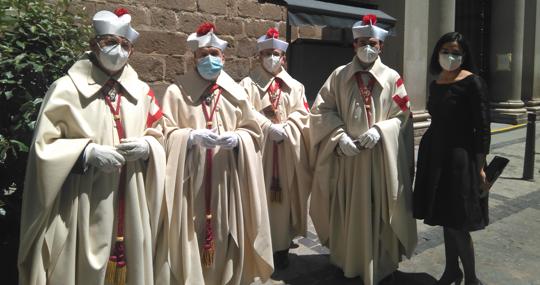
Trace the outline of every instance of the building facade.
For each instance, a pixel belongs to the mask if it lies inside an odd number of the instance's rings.
[[[429,82],[435,78],[428,73],[428,65],[435,42],[442,34],[452,31],[462,32],[470,43],[480,73],[488,83],[493,122],[517,124],[525,122],[527,111],[540,112],[540,0],[360,0],[322,0],[317,2],[329,2],[380,10],[396,19],[393,35],[387,39],[382,56],[383,62],[397,70],[404,78],[414,113],[415,127],[419,135],[429,124],[429,116],[426,111],[426,101]],[[162,94],[167,85],[174,81],[176,77],[194,66],[193,58],[186,46],[186,39],[204,20],[216,23],[218,35],[230,43],[225,52],[226,58],[225,69],[234,79],[239,80],[246,76],[254,61],[256,39],[270,27],[277,26],[282,34],[294,44],[307,41],[344,41],[345,58],[350,60],[353,54],[349,31],[316,26],[287,27],[288,9],[286,0],[142,0],[136,1],[116,0],[78,0],[73,2],[73,9],[84,10],[89,16],[102,9],[114,10],[118,5],[127,8],[132,15],[134,27],[141,33],[131,62],[144,80],[152,84],[157,94]],[[316,91],[322,84],[318,78],[315,82],[302,82]],[[325,78],[335,66],[331,66],[321,72],[320,78]],[[299,75],[306,69],[301,67],[292,70]],[[311,90],[307,95],[311,100],[317,95]],[[289,54],[289,62],[293,63],[295,54]],[[333,57],[331,53],[323,57]]]

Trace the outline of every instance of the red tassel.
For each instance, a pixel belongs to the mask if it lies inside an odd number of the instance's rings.
[[[269,38],[278,38],[279,36],[279,31],[275,28],[271,27],[273,28],[269,28],[266,34],[266,37]]]
[[[118,8],[114,11],[114,15],[115,14],[119,17],[123,16],[121,15],[129,14],[128,10],[125,8]]]
[[[216,28],[214,24],[209,22],[205,22],[198,27],[197,32],[196,31],[198,37],[205,35],[209,32],[211,31],[215,32],[216,30]]]
[[[365,26],[366,25],[370,25],[368,24],[375,25],[377,21],[377,20],[376,16],[373,14],[366,14],[368,15],[364,15],[362,20]]]

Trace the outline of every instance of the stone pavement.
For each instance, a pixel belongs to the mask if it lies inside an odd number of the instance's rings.
[[[472,233],[475,246],[478,276],[485,284],[496,285],[540,285],[540,171],[540,123],[537,122],[535,170],[536,181],[522,181],[523,158],[525,145],[525,128],[518,129],[492,135],[491,153],[488,157],[488,161],[496,154],[510,159],[510,163],[492,189],[490,195],[490,225],[484,230]],[[307,237],[295,239],[296,248],[290,250],[290,264],[287,269],[275,272],[268,284],[316,285],[331,284],[362,284],[361,278],[345,279],[339,269],[329,263],[328,249],[320,245],[311,221]],[[418,245],[412,258],[401,263],[394,284],[414,285],[433,284],[440,276],[444,268],[444,247],[441,227],[429,227],[418,221]],[[500,129],[508,125],[492,124],[492,130]]]

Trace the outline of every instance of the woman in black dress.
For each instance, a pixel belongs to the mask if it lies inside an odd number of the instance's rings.
[[[446,258],[445,271],[436,284],[460,284],[463,278],[458,262],[458,256],[462,263],[465,274],[465,284],[483,284],[476,278],[474,250],[470,232],[484,228],[488,224],[487,206],[487,198],[481,198],[482,191],[487,191],[488,187],[483,169],[490,144],[490,128],[489,109],[486,97],[486,86],[483,80],[476,74],[469,48],[462,35],[454,31],[442,36],[436,44],[431,59],[430,72],[439,78],[430,84],[427,108],[432,118],[431,125],[422,138],[419,148],[414,194],[414,216],[418,219],[423,219],[426,224],[443,226]]]

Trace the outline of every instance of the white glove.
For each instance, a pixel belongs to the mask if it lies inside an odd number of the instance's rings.
[[[142,137],[140,138],[130,138],[122,139],[120,144],[116,146],[116,150],[124,157],[126,161],[134,161],[140,159],[147,160],[149,156],[150,151],[148,142]]]
[[[215,132],[215,130],[203,129],[197,129],[190,132],[190,136],[188,142],[188,146],[191,146],[195,144],[200,146],[204,148],[215,148],[217,144],[217,140],[219,137]]]
[[[101,145],[94,143],[90,143],[85,147],[84,153],[85,165],[91,165],[99,169],[104,172],[112,172],[121,168],[125,161],[124,157],[116,151],[114,147],[110,146]]]
[[[239,140],[239,138],[237,134],[233,132],[227,132],[218,137],[217,144],[218,146],[219,144],[222,148],[227,149],[232,149],[238,146]]]
[[[341,150],[345,156],[352,156],[356,155],[360,153],[360,151],[356,146],[353,141],[347,134],[343,133],[339,140],[339,146]]]
[[[359,137],[358,141],[360,145],[361,146],[365,148],[370,149],[374,147],[380,139],[380,135],[376,128],[373,127]]]
[[[288,137],[286,132],[284,128],[285,126],[285,124],[271,124],[268,130],[268,136],[270,139],[271,140],[276,142],[280,142],[287,138]]]

